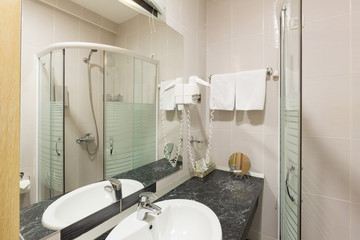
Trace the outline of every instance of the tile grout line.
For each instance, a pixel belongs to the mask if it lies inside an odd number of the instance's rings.
[[[350,45],[350,51],[349,55],[350,59],[349,61],[350,63],[350,94],[349,92],[350,100],[350,110],[349,114],[350,122],[349,131],[350,131],[349,135],[351,140],[352,139],[352,123],[353,117],[352,119],[353,114],[352,110],[353,104],[353,84],[352,71],[353,67],[352,60],[352,43],[353,45],[352,36],[353,32],[352,31],[352,0],[350,0],[350,19],[349,23],[350,27],[350,39],[349,37]],[[352,152],[353,146],[352,142],[350,139],[350,150],[349,169],[349,176],[350,180],[349,187],[349,196],[350,204],[348,212],[349,210],[349,240],[351,240],[352,236],[351,237],[352,221],[352,213],[351,209],[352,207],[351,203],[352,197],[352,172],[351,168],[352,164],[352,160],[353,150]]]

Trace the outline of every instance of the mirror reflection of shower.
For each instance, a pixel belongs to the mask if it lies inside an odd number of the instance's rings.
[[[99,147],[99,136],[97,123],[94,110],[93,101],[91,81],[91,64],[90,62],[92,54],[98,50],[94,49],[91,49],[87,58],[83,58],[84,63],[88,64],[87,65],[88,77],[88,83],[89,97],[92,114],[93,119],[96,131],[96,143],[95,148],[92,152],[89,148],[90,143],[94,141],[94,137],[91,133],[87,133],[83,136],[76,139],[77,144],[85,143],[87,152],[90,156],[93,156],[97,154]]]

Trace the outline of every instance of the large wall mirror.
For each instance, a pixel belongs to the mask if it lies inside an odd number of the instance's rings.
[[[32,209],[43,211],[55,200],[78,189],[110,178],[136,180],[145,187],[181,169],[182,150],[179,141],[180,118],[177,110],[162,112],[159,106],[159,87],[161,82],[183,77],[184,51],[184,43],[183,36],[164,23],[165,13],[159,10],[157,13],[161,21],[154,16],[154,11],[137,11],[116,0],[97,1],[65,0],[22,0],[22,53],[21,118],[21,150],[20,167],[22,182],[20,201],[20,211],[28,216]],[[79,47],[50,47],[53,43],[79,42]],[[105,47],[94,48],[81,45],[81,43],[94,43]],[[178,162],[174,167],[169,163],[169,159],[177,157]]]

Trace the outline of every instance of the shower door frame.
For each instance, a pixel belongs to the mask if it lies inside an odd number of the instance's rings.
[[[282,144],[283,136],[282,125],[282,121],[285,120],[283,116],[283,111],[285,111],[283,108],[283,92],[282,85],[284,84],[283,80],[284,72],[285,72],[284,65],[285,65],[284,61],[286,53],[284,49],[285,31],[285,15],[286,7],[287,3],[293,0],[285,0],[282,7],[280,14],[280,64],[281,68],[280,93],[280,162],[279,166],[280,170],[280,174],[279,178],[280,184],[279,189],[280,187],[279,196],[280,201],[279,218],[279,239],[285,239],[282,237],[283,229],[283,219],[282,204],[283,206],[282,196],[286,191],[283,187],[283,177],[285,174],[282,169],[285,162],[283,163],[282,155]],[[302,0],[297,0],[299,5],[299,11],[298,24],[299,28],[298,32],[299,36],[299,98],[299,147],[298,145],[299,153],[299,168],[298,172],[299,176],[298,191],[298,211],[297,240],[302,240],[301,230],[302,208],[303,199],[302,198],[302,172],[303,168],[302,161],[302,33],[303,23],[302,4]]]

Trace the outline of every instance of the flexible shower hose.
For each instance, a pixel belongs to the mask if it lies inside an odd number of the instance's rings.
[[[91,61],[87,62],[88,68],[88,77],[89,85],[88,83],[89,90],[89,94],[90,102],[92,113],[93,118],[96,130],[96,146],[94,152],[91,152],[89,149],[89,142],[86,142],[86,148],[89,155],[93,156],[98,152],[99,144],[99,139],[98,128],[96,120],[95,115],[93,104],[92,92],[91,79],[91,66],[90,62]]]

